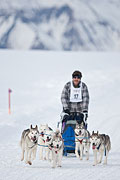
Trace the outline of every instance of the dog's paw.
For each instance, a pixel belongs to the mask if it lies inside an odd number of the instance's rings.
[[[96,161],[93,165],[94,166],[98,165],[97,164]]]
[[[83,160],[82,156],[81,158],[80,156],[80,160]]]
[[[52,166],[53,170],[55,167],[56,166]]]
[[[61,168],[63,166],[59,165],[57,166]]]
[[[32,162],[30,161],[27,162],[29,163],[27,164],[32,165]]]
[[[44,160],[47,160],[46,156],[45,158],[44,156]]]

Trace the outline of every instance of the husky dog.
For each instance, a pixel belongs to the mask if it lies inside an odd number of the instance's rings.
[[[48,127],[48,124],[44,125],[40,125],[39,131],[40,133],[39,140],[40,148],[40,152],[39,150],[40,154],[40,160],[42,160],[46,159],[45,150],[46,152],[46,146],[45,137],[46,131],[50,131],[51,128]],[[44,156],[45,154],[45,158]]]
[[[99,134],[97,130],[97,134],[96,132],[95,134],[93,130],[91,137],[91,140],[92,146],[94,157],[94,164],[93,164],[94,166],[97,165],[97,164],[102,162],[103,154],[103,152],[105,156],[104,163],[105,164],[107,164],[107,160],[108,154],[111,148],[111,146],[110,137],[107,135],[103,134]],[[99,152],[99,158],[97,161],[97,152]]]
[[[81,161],[83,158],[83,153],[85,150],[86,156],[87,161],[89,158],[90,140],[90,135],[89,131],[84,128],[84,124],[83,123],[79,124],[77,123],[74,132],[75,130],[75,142],[76,146],[75,147],[75,151],[76,157],[80,158]],[[80,154],[79,156],[79,152],[80,150]]]
[[[45,158],[46,160],[50,160],[51,162],[52,158],[52,152],[50,146],[51,145],[54,133],[52,129],[50,127],[49,130],[47,128],[45,135],[44,134],[45,146]]]
[[[37,145],[38,141],[39,133],[37,125],[36,126],[34,129],[31,124],[30,129],[27,129],[23,131],[21,138],[20,144],[22,149],[22,153],[21,160],[22,162],[24,159],[24,154],[25,152],[25,162],[29,164],[30,165],[32,165],[31,159],[31,155],[33,156],[33,160],[35,159],[36,155]]]
[[[61,167],[61,164],[63,152],[63,145],[64,145],[63,141],[62,136],[59,130],[57,129],[55,133],[54,134],[52,141],[51,146],[50,145],[52,152],[52,168],[55,168],[56,166]]]

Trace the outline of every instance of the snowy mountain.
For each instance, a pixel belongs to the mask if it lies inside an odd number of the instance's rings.
[[[119,21],[120,17],[120,0],[104,0],[100,1],[96,0],[38,0],[0,0],[0,48],[21,49],[30,49],[53,50],[72,50],[79,51],[84,50],[113,51],[120,50],[120,25]]]

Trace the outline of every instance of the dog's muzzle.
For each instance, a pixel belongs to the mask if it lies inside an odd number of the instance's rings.
[[[96,147],[96,144],[94,142],[92,145],[92,146],[93,151]]]
[[[52,138],[47,137],[46,142],[49,142],[51,139]]]
[[[58,150],[59,146],[58,143],[56,147]]]
[[[31,137],[31,140],[34,142],[38,141],[37,140],[35,135],[34,137]]]

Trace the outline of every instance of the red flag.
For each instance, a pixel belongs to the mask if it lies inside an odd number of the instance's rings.
[[[13,91],[9,88],[8,91],[10,93]]]

